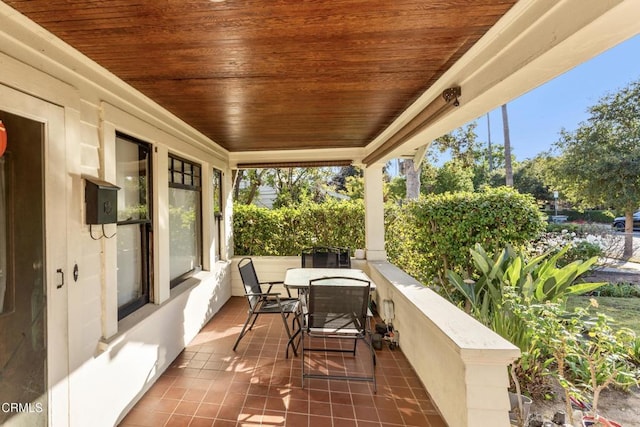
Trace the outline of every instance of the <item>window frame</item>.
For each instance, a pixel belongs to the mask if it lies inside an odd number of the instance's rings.
[[[222,260],[222,242],[224,234],[223,233],[223,213],[224,209],[223,194],[223,180],[224,174],[221,169],[213,168],[212,175],[212,179],[213,197],[212,206],[214,222],[214,236],[215,240],[214,244],[215,251],[214,256],[216,261]],[[217,206],[218,211],[215,210]]]
[[[194,191],[198,193],[198,201],[199,215],[197,215],[196,234],[197,243],[196,248],[197,252],[198,264],[192,269],[170,280],[170,289],[172,289],[194,274],[202,270],[203,266],[203,202],[202,198],[203,190],[203,184],[202,165],[194,161],[185,158],[170,152],[168,154],[168,189],[174,188],[175,189]],[[175,162],[182,162],[182,170],[175,170]],[[181,174],[182,178],[181,182],[175,182],[175,173]],[[185,173],[184,168],[185,163],[190,166],[191,173]],[[191,180],[191,184],[185,184],[185,176],[189,176]],[[194,178],[197,177],[199,184],[194,186]],[[169,258],[171,263],[171,251],[169,247]],[[196,175],[194,170],[198,170],[198,174]],[[172,245],[170,239],[168,244]],[[170,226],[169,227],[169,233],[171,233]]]
[[[153,148],[152,144],[146,142],[116,130],[116,148],[117,146],[117,140],[121,139],[137,145],[140,157],[141,150],[146,150],[147,162],[147,192],[146,196],[147,212],[147,219],[134,219],[121,221],[117,221],[116,226],[133,225],[139,226],[142,261],[141,270],[142,292],[139,297],[127,303],[122,306],[118,306],[118,321],[121,320],[152,301],[153,297],[153,190],[153,163],[152,158]]]

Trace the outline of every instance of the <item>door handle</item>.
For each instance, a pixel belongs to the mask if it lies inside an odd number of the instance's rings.
[[[63,287],[64,285],[64,274],[63,270],[59,268],[56,272],[59,274],[60,274],[60,281],[58,285],[57,284],[57,289],[59,289]]]

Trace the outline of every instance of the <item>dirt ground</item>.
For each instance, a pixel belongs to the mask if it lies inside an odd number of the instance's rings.
[[[636,387],[629,392],[626,392],[610,389],[603,391],[600,396],[599,410],[600,414],[608,419],[616,422],[624,427],[640,427],[640,388]],[[587,280],[595,282],[606,281],[613,283],[618,283],[622,282],[640,284],[640,273],[636,273],[625,271],[597,271],[589,276]],[[555,394],[556,398],[552,401],[534,401],[530,413],[543,415],[545,420],[551,420],[555,412],[560,410],[564,412],[564,407],[563,393],[560,387],[558,386]],[[576,420],[575,426],[580,426],[579,421]]]
[[[606,390],[601,393],[598,408],[600,414],[608,419],[616,422],[624,427],[640,427],[640,389],[636,387],[629,392],[623,392],[611,389]],[[538,414],[543,415],[545,420],[551,420],[555,412],[560,411],[564,411],[564,405],[563,394],[559,386],[554,401],[534,401],[531,408],[531,414]],[[578,420],[574,420],[576,427],[580,425]],[[570,422],[567,416],[566,421]]]

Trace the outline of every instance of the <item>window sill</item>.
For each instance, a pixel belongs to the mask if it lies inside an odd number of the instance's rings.
[[[98,342],[97,350],[95,356],[110,351],[126,341],[128,335],[133,332],[166,306],[170,304],[174,301],[181,295],[195,287],[204,281],[211,278],[216,274],[208,271],[200,271],[182,282],[170,290],[170,298],[161,304],[148,303],[122,319],[118,323],[118,332],[107,338],[101,338]]]

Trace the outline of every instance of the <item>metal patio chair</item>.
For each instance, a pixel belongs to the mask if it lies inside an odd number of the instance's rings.
[[[253,263],[251,258],[246,257],[239,261],[238,266],[243,283],[246,297],[249,305],[248,315],[244,325],[234,345],[233,350],[235,351],[240,341],[253,327],[259,315],[264,314],[280,315],[282,319],[289,340],[286,349],[286,357],[288,358],[289,345],[291,346],[294,353],[297,357],[297,349],[294,342],[295,338],[300,332],[301,323],[299,317],[301,313],[300,308],[300,301],[296,298],[282,298],[279,293],[271,293],[272,287],[276,284],[281,284],[284,282],[259,282]],[[292,315],[291,329],[287,322],[287,318]],[[262,289],[262,285],[269,285],[265,293]]]
[[[340,262],[340,255],[338,249],[331,247],[317,246],[302,251],[301,258],[302,268],[339,268]]]
[[[308,298],[303,317],[301,345],[302,363],[302,388],[306,378],[339,379],[357,381],[367,381],[373,383],[374,393],[376,390],[375,363],[375,355],[372,345],[371,332],[369,326],[368,311],[370,282],[365,280],[346,277],[328,277],[310,280]],[[371,360],[371,376],[345,374],[345,375],[332,374],[329,371],[325,374],[307,372],[305,357],[310,352],[335,352],[356,354],[357,344],[359,340],[363,341],[369,349]],[[311,347],[312,341],[320,341],[326,344],[330,339],[353,340],[353,348],[344,348],[336,346]],[[309,347],[305,347],[305,338],[309,339]]]
[[[336,247],[335,250],[337,251],[338,255],[338,268],[351,268],[351,256],[350,249],[348,248]]]

